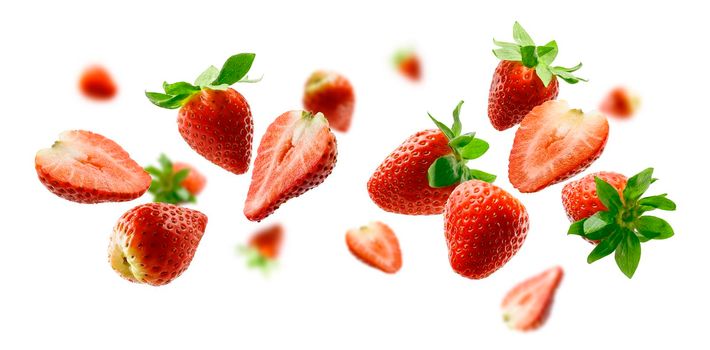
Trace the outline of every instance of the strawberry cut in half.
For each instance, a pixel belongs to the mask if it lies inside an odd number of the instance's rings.
[[[259,145],[253,171],[252,178],[244,208],[244,214],[250,221],[260,221],[267,217],[289,199],[296,197],[321,184],[332,171],[336,163],[337,153],[336,139],[330,128],[327,120],[322,113],[313,114],[305,111],[297,110],[283,113],[268,127]]]
[[[596,196],[603,207],[598,210],[592,215],[572,223],[568,230],[568,234],[580,236],[589,241],[598,243],[587,258],[587,263],[592,263],[613,253],[618,267],[628,278],[632,278],[639,264],[641,255],[641,243],[647,242],[651,240],[663,240],[674,236],[674,230],[668,222],[661,218],[646,214],[650,211],[657,209],[669,211],[676,211],[676,204],[664,194],[642,197],[652,183],[658,179],[653,178],[653,168],[648,168],[626,180],[622,191],[602,177],[592,173]],[[584,187],[574,186],[568,191],[582,191]],[[588,181],[588,176],[579,181],[583,182]]]
[[[346,234],[346,243],[351,253],[365,264],[389,274],[393,274],[400,270],[402,263],[401,251],[397,237],[391,228],[382,222],[371,222],[370,224],[348,230]]]
[[[101,135],[89,131],[75,130],[61,133],[58,140],[49,148],[38,151],[35,158],[35,168],[40,181],[55,195],[68,200],[81,203],[93,203],[129,201],[138,198],[148,190],[152,179],[129,155],[123,148],[113,141]]]
[[[556,266],[528,279],[517,285],[505,296],[501,306],[503,313],[504,322],[512,329],[523,331],[529,331],[537,329],[544,324],[550,313],[556,291],[563,277],[563,268]]]
[[[536,192],[576,175],[585,169],[600,156],[607,142],[609,130],[608,122],[605,116],[596,112],[587,115],[578,109],[570,109],[566,101],[560,100],[552,100],[534,108],[523,120],[515,136],[509,159],[509,179],[515,188],[524,193]]]
[[[122,277],[133,282],[159,286],[167,284],[177,278],[189,267],[207,225],[207,216],[198,211],[165,203],[148,203],[136,207],[128,211],[120,217],[113,231],[109,246],[109,261],[113,269]]]
[[[187,144],[195,151],[206,159],[226,170],[235,174],[243,174],[248,170],[251,158],[253,133],[253,120],[250,107],[246,99],[230,86],[236,83],[255,83],[261,79],[250,80],[247,75],[255,57],[254,53],[242,53],[231,56],[226,60],[221,69],[211,66],[198,76],[193,84],[187,82],[163,83],[164,93],[152,92],[145,93],[150,102],[161,108],[172,109],[179,108],[177,122],[179,132]]]

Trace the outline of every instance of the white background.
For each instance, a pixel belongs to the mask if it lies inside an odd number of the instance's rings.
[[[12,1],[3,3],[0,13],[2,44],[0,97],[3,201],[0,264],[0,348],[145,349],[151,348],[238,349],[340,348],[345,349],[542,348],[705,347],[708,309],[707,209],[708,43],[703,9],[677,0],[663,5],[632,5],[621,2],[587,4],[526,2],[448,3],[379,2],[373,7],[354,0],[348,4],[285,2],[146,2],[132,7],[122,2]],[[673,224],[677,235],[668,241],[644,243],[641,264],[632,281],[620,274],[611,257],[588,266],[589,243],[565,235],[568,224],[560,200],[561,184],[534,194],[520,194],[507,182],[507,159],[515,131],[495,132],[486,116],[488,87],[496,64],[490,39],[512,40],[512,24],[517,18],[540,45],[554,38],[561,48],[557,63],[570,66],[583,61],[579,75],[591,80],[574,86],[562,83],[560,97],[585,110],[595,109],[604,93],[615,84],[628,84],[643,96],[643,110],[630,122],[611,121],[610,139],[603,155],[587,172],[605,170],[632,174],[652,165],[659,180],[649,193],[667,193],[679,204],[677,213],[659,213]],[[143,95],[144,90],[158,90],[162,81],[192,80],[205,68],[239,52],[257,52],[252,74],[265,76],[261,83],[235,86],[251,102],[257,143],[269,122],[284,111],[301,108],[302,85],[313,69],[335,69],[351,79],[358,99],[351,132],[337,135],[340,156],[334,172],[321,186],[288,203],[261,224],[248,222],[241,213],[251,174],[237,176],[216,167],[193,152],[181,139],[175,123],[177,111],[157,109]],[[149,200],[148,195],[130,203],[84,205],[68,202],[49,193],[37,180],[33,164],[35,151],[50,146],[61,131],[80,128],[98,132],[118,142],[141,164],[153,163],[161,152],[195,165],[208,176],[208,185],[195,208],[209,215],[207,231],[189,270],[172,284],[158,288],[128,283],[110,269],[106,249],[113,224],[125,210]],[[477,168],[501,175],[496,183],[522,200],[531,215],[531,231],[521,250],[505,267],[483,281],[466,280],[449,269],[441,216],[411,217],[384,213],[369,200],[365,184],[378,163],[410,134],[433,126],[426,116],[427,110],[446,122],[458,100],[465,100],[462,113],[465,131],[475,131],[492,145],[488,154],[473,163]],[[512,285],[557,263],[566,271],[548,323],[536,333],[518,333],[505,328],[499,308],[500,300]],[[349,255],[343,238],[347,228],[380,219],[396,230],[403,250],[404,267],[394,277],[364,266]],[[267,279],[246,268],[234,249],[256,229],[277,220],[285,224],[287,235],[279,271]],[[95,62],[108,66],[119,84],[120,94],[110,104],[86,101],[75,88],[82,67]],[[424,60],[424,82],[415,86],[397,75],[388,61],[395,48],[409,45],[416,47]]]

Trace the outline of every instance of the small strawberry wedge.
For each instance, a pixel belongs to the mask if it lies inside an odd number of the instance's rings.
[[[524,193],[536,192],[576,175],[585,169],[600,156],[607,142],[609,130],[608,122],[605,116],[596,112],[586,114],[578,109],[570,109],[566,101],[560,100],[552,100],[534,108],[523,120],[516,133],[509,160],[509,179],[515,188]]]
[[[322,183],[332,171],[336,162],[337,154],[336,140],[323,113],[314,114],[304,111],[297,110],[283,113],[269,126],[259,146],[244,210],[245,216],[252,221],[261,221],[272,213],[287,200],[298,196]]]
[[[133,200],[144,194],[148,189],[151,183],[151,178],[129,155],[124,149],[113,141],[101,135],[89,131],[75,130],[61,133],[58,140],[49,148],[38,151],[35,158],[35,166],[39,179],[47,188],[51,192],[60,197],[74,202],[85,203],[116,202]]]
[[[393,274],[400,270],[402,263],[401,251],[398,240],[396,236],[390,227],[381,222],[373,222],[367,225],[348,230],[346,234],[346,243],[351,253],[365,264],[389,274]]]
[[[524,281],[513,288],[505,297],[501,306],[503,313],[504,322],[512,329],[523,331],[535,330],[544,324],[548,317],[553,303],[555,293],[563,277],[563,268],[556,266]]]

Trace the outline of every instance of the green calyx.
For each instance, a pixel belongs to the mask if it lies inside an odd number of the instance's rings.
[[[238,82],[245,83],[252,83],[259,82],[261,79],[250,80],[247,75],[255,57],[254,53],[242,53],[231,56],[227,59],[223,65],[221,70],[213,66],[208,67],[205,71],[200,74],[193,84],[185,82],[179,82],[170,84],[166,82],[163,83],[164,93],[152,92],[146,92],[146,97],[154,104],[162,108],[173,109],[181,107],[193,96],[204,89],[217,90],[226,90],[232,85]]]
[[[190,169],[182,169],[174,173],[173,163],[165,154],[161,154],[158,160],[161,167],[157,167],[150,165],[144,169],[151,175],[153,179],[149,188],[148,192],[154,196],[153,201],[174,204],[193,203],[197,202],[195,196],[182,186],[182,182],[186,179],[189,174]]]
[[[657,209],[671,211],[676,210],[676,204],[663,194],[654,196],[642,197],[651,184],[657,180],[652,177],[653,168],[649,168],[628,179],[622,198],[614,187],[600,178],[595,178],[597,194],[600,200],[608,210],[598,212],[590,217],[571,224],[567,234],[579,235],[590,240],[599,240],[598,244],[589,255],[587,260],[590,264],[614,252],[616,262],[621,271],[629,278],[633,276],[639,264],[641,253],[641,244],[650,240],[663,240],[673,236],[674,232],[670,224],[663,219],[645,214],[650,211]]]
[[[513,34],[515,43],[501,42],[493,39],[494,44],[500,47],[493,50],[493,54],[500,60],[515,61],[521,62],[524,66],[535,69],[537,75],[546,87],[549,85],[554,75],[569,83],[572,84],[588,80],[577,77],[571,74],[582,67],[581,63],[573,67],[569,68],[558,66],[551,66],[558,53],[558,47],[556,41],[553,40],[542,46],[536,46],[530,36],[517,21],[513,28]]]
[[[461,134],[462,126],[459,116],[463,101],[460,101],[453,112],[454,123],[450,128],[437,120],[429,113],[431,119],[448,139],[448,144],[452,151],[451,154],[440,157],[434,161],[428,170],[428,178],[429,186],[435,188],[440,188],[467,181],[473,179],[489,182],[493,182],[497,176],[478,170],[469,168],[466,164],[469,160],[477,159],[483,155],[489,148],[489,144],[485,141],[475,137],[475,133],[471,133]]]
[[[247,267],[251,269],[256,269],[262,272],[264,276],[268,276],[278,265],[276,260],[269,258],[262,254],[257,248],[241,245],[237,246],[237,253],[245,257]]]

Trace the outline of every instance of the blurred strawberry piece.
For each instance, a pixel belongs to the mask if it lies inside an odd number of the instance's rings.
[[[413,50],[409,49],[404,49],[398,51],[394,56],[394,62],[396,67],[400,74],[409,79],[416,82],[421,80],[421,63],[418,55]]]
[[[80,78],[79,85],[80,91],[88,98],[96,100],[108,100],[113,98],[117,92],[117,87],[113,79],[107,70],[103,66],[94,65],[85,69]]]
[[[600,110],[604,113],[614,117],[625,119],[632,117],[640,106],[640,98],[637,94],[625,87],[620,86],[615,88],[614,88],[609,92],[600,105]]]

